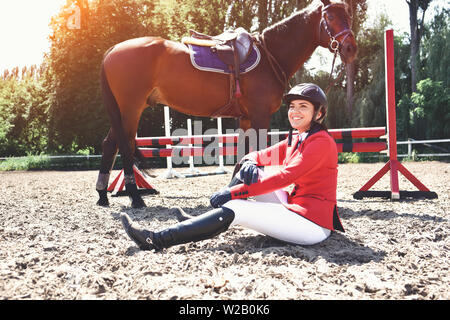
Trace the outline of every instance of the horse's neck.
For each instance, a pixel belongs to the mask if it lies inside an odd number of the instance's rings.
[[[265,30],[263,34],[266,44],[269,50],[281,66],[286,74],[289,78],[307,61],[319,45],[318,36],[318,32],[320,20],[320,12],[317,10],[309,12],[299,12],[281,22],[286,26],[280,27],[274,26]],[[299,15],[309,15],[304,17]]]

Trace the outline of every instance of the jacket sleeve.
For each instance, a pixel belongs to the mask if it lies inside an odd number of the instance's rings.
[[[258,166],[271,166],[282,165],[284,160],[286,156],[287,144],[287,138],[286,140],[281,141],[274,145],[262,150],[253,152],[250,153],[243,158],[243,160],[252,160],[256,162]]]
[[[310,137],[311,141],[305,146],[303,152],[291,159],[281,171],[262,178],[258,182],[251,185],[240,184],[232,187],[231,190],[232,199],[236,199],[249,197],[272,192],[283,188],[291,184],[300,177],[314,170],[323,165],[327,158],[327,154],[332,150],[331,140],[324,136],[314,135]]]

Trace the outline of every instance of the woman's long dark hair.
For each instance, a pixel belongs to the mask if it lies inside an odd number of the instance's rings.
[[[329,134],[327,126],[323,123],[315,122],[317,121],[312,121],[311,127],[308,135],[313,134],[320,131],[325,131]]]
[[[326,125],[325,124],[314,121],[313,120],[310,129],[307,131],[308,133],[305,139],[305,140],[311,135],[316,133],[320,131],[326,131],[330,136],[330,134]],[[292,140],[292,134],[294,129],[292,128],[290,128],[288,136],[288,146],[291,146]]]

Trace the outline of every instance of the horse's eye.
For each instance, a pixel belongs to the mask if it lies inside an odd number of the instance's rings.
[[[334,19],[334,15],[332,14],[328,14],[327,17],[329,21],[333,21]]]

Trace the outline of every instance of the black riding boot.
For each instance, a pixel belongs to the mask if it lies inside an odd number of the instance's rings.
[[[211,238],[227,230],[234,219],[235,215],[231,209],[221,207],[210,211],[177,224],[162,231],[158,232],[152,232],[134,225],[129,217],[123,212],[121,216],[122,223],[126,232],[133,241],[138,245],[141,250],[150,250],[154,249],[159,250],[176,245],[199,241]]]

